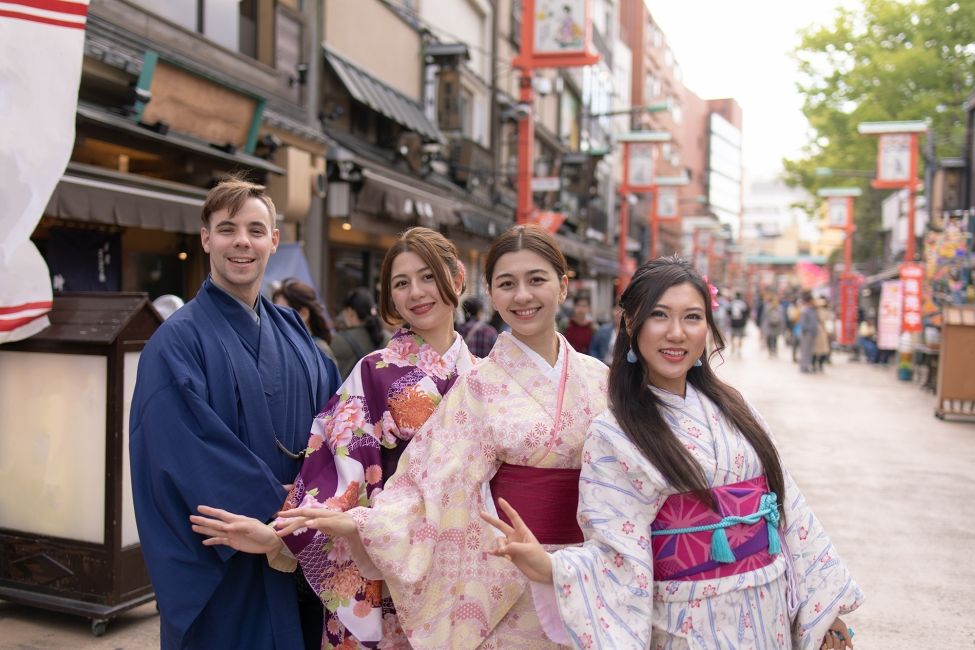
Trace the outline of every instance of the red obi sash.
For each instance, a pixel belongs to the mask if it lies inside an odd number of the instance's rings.
[[[755,523],[735,524],[723,529],[734,561],[723,561],[712,558],[712,531],[687,532],[651,536],[655,580],[695,580],[714,579],[740,574],[767,566],[775,559],[769,552],[769,525],[765,519],[760,519]],[[763,497],[768,491],[765,476],[711,489],[719,511],[715,511],[692,493],[672,495],[666,499],[650,528],[654,531],[706,527],[716,524],[726,517],[748,517],[763,508]],[[773,548],[779,548],[777,539]]]
[[[505,464],[501,465],[490,483],[491,492],[499,518],[509,524],[509,520],[498,504],[498,499],[503,498],[516,510],[540,543],[558,545],[583,543],[584,537],[576,519],[578,502],[580,469],[564,468],[542,468]]]

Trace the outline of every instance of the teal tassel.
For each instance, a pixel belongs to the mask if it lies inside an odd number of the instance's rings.
[[[724,563],[731,563],[736,561],[729,544],[725,532],[723,528],[717,528],[712,535],[710,556],[713,560]]]
[[[779,534],[777,527],[768,521],[767,525],[769,542],[768,543],[768,551],[770,555],[778,555],[781,551]]]

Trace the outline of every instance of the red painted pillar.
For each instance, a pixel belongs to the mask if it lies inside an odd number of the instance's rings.
[[[518,155],[516,224],[527,224],[533,209],[533,202],[531,186],[533,162],[534,129],[533,84],[533,75],[531,69],[523,69],[520,78],[519,102],[528,107],[527,115],[518,123]]]

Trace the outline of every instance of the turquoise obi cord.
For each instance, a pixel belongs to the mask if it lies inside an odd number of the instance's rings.
[[[724,529],[732,525],[745,524],[754,524],[763,519],[767,521],[768,535],[768,554],[777,556],[781,551],[778,529],[780,516],[777,504],[777,498],[775,492],[769,492],[762,495],[759,505],[759,509],[751,515],[743,516],[727,516],[717,523],[692,527],[656,530],[651,532],[651,536],[683,534],[713,531],[710,554],[712,560],[724,563],[734,563],[736,559],[730,547]]]

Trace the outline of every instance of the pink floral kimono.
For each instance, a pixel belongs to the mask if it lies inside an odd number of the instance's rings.
[[[606,408],[607,368],[599,360],[576,352],[561,336],[559,362],[552,368],[507,332],[499,337],[490,355],[460,379],[405,452],[398,471],[370,508],[353,509],[367,557],[358,558],[364,571],[380,571],[395,601],[400,622],[416,648],[495,648],[527,650],[558,647],[545,636],[535,610],[528,581],[509,561],[489,555],[486,550],[495,546],[495,532],[479,518],[479,511],[492,508],[488,485],[502,463],[527,468],[579,468],[584,437],[592,419]],[[563,367],[563,406],[560,418],[555,416]]]

